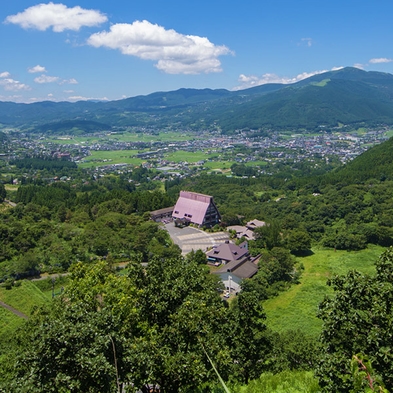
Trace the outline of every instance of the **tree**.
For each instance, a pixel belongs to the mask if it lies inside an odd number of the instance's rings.
[[[305,231],[299,230],[291,230],[286,240],[286,243],[287,247],[292,253],[297,254],[301,253],[305,251],[310,250],[311,246],[311,238],[309,234]]]
[[[3,183],[0,183],[0,202],[3,202],[6,197],[6,191],[5,187]]]
[[[123,277],[115,276],[107,267],[105,263],[99,263],[89,269],[79,264],[74,268],[72,281],[64,294],[53,302],[50,309],[37,309],[18,336],[19,353],[14,366],[15,376],[6,390],[12,392],[58,392],[62,393],[77,392],[116,392],[118,380],[126,381],[136,375],[126,361],[132,338],[136,331],[137,320],[135,309],[135,288]]]
[[[325,392],[343,392],[354,391],[354,380],[351,375],[351,363],[353,356],[361,353],[369,357],[374,371],[381,376],[388,390],[393,390],[393,355],[392,351],[393,335],[393,248],[388,248],[376,262],[376,276],[370,276],[354,271],[349,272],[346,276],[337,276],[329,281],[335,292],[334,297],[325,299],[320,306],[319,316],[323,320],[322,343],[324,347],[323,355],[317,372],[322,387]]]
[[[131,383],[140,388],[148,383],[159,384],[163,391],[170,393],[193,391],[199,386],[217,380],[203,347],[212,358],[221,375],[227,378],[230,373],[231,360],[226,342],[228,311],[217,290],[221,286],[216,276],[210,275],[207,268],[180,256],[171,259],[154,258],[144,270],[136,258],[130,265],[129,276],[118,276],[105,261],[90,266],[79,263],[72,267],[72,280],[62,295],[55,299],[50,308],[36,310],[18,336],[18,351],[9,383],[3,388],[8,392],[79,392],[83,393],[118,392],[119,382]]]
[[[266,317],[262,306],[259,294],[254,291],[250,292],[240,292],[230,313],[229,317],[231,321],[230,329],[228,333],[230,342],[231,351],[234,362],[234,374],[237,380],[247,384],[250,379],[258,378],[261,374],[265,366],[266,356],[270,350],[271,344],[267,338],[265,321]]]
[[[274,220],[266,225],[258,227],[254,230],[256,241],[258,247],[264,247],[270,250],[274,247],[279,247],[281,243],[281,231],[280,224]]]

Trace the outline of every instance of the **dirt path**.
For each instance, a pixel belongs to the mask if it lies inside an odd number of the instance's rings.
[[[0,306],[10,311],[14,314],[21,318],[28,320],[26,319],[28,319],[27,315],[24,314],[10,306],[1,301],[0,302]]]

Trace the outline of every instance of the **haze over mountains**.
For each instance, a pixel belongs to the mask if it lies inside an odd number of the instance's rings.
[[[102,102],[81,101],[76,103],[47,101],[29,104],[20,104],[9,102],[0,102],[0,123],[38,132],[60,133],[75,128],[82,132],[90,132],[117,127],[138,126],[204,129],[219,127],[225,132],[231,132],[237,129],[302,129],[311,130],[321,127],[329,128],[341,125],[360,125],[373,126],[381,124],[393,124],[393,75],[379,72],[367,72],[356,68],[348,67],[339,70],[316,75],[291,85],[283,84],[267,84],[240,91],[201,89],[183,89],[167,92],[157,92],[149,95],[133,97],[118,101]]]

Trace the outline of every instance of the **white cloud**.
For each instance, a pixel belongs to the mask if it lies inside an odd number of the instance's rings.
[[[306,46],[311,47],[313,43],[313,42],[312,38],[302,38],[301,40],[301,44],[305,44]]]
[[[98,11],[83,9],[79,5],[69,9],[66,5],[60,4],[55,4],[51,2],[47,4],[40,4],[30,7],[15,15],[11,15],[6,18],[5,22],[19,25],[26,30],[30,28],[44,31],[51,27],[54,32],[62,32],[65,30],[70,30],[77,31],[84,26],[97,26],[107,21],[107,17]]]
[[[353,67],[364,70],[366,66],[366,65],[359,63],[355,63],[353,66]]]
[[[87,97],[81,96],[71,96],[67,98],[69,99],[67,100],[72,101],[85,101],[89,100],[94,101],[108,101],[110,100],[106,97],[100,98]]]
[[[33,67],[28,69],[28,72],[31,73],[41,73],[46,72],[46,71],[45,67],[38,65],[37,65]]]
[[[64,90],[64,93],[69,94],[74,93],[74,90]]]
[[[66,79],[61,81],[60,83],[61,85],[66,84],[78,84],[78,81],[76,79],[72,78],[70,79]]]
[[[298,82],[302,80],[321,73],[328,72],[328,70],[321,70],[321,71],[308,72],[301,73],[294,77],[281,77],[275,74],[269,73],[264,74],[260,77],[253,75],[248,76],[243,74],[240,75],[238,80],[241,84],[232,90],[240,90],[261,85],[271,83],[290,84]],[[335,71],[340,69],[344,67],[334,67],[331,71]]]
[[[393,59],[385,58],[373,58],[369,60],[370,63],[375,64],[385,63],[389,63],[393,61]]]
[[[11,76],[9,72],[4,72],[0,73],[0,78],[9,78]]]
[[[109,32],[105,31],[91,35],[88,40],[88,44],[95,47],[105,47],[119,50],[122,54],[135,56],[144,60],[149,60],[158,61],[155,65],[158,69],[170,74],[192,74],[216,72],[222,71],[221,67],[221,63],[217,57],[232,53],[226,46],[217,46],[212,43],[205,37],[181,34],[172,29],[166,30],[164,27],[145,21],[136,21],[131,24],[115,24],[111,26]]]
[[[4,86],[2,87],[7,91],[16,91],[27,90],[31,90],[31,88],[27,85],[20,82],[11,78],[5,77],[4,79],[0,79],[0,86]],[[8,73],[4,73],[2,74],[6,74]]]
[[[42,75],[40,76],[35,78],[34,81],[35,82],[39,84],[52,83],[57,82],[59,79],[59,77],[53,76]]]

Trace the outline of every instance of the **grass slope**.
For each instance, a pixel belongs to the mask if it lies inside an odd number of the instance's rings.
[[[29,316],[34,306],[40,306],[48,302],[48,298],[44,295],[40,289],[38,289],[34,282],[23,280],[20,287],[14,287],[10,290],[0,287],[0,300],[25,314]]]
[[[362,272],[371,274],[375,271],[374,267],[374,263],[378,257],[385,249],[378,246],[369,246],[368,249],[356,252],[339,251],[335,251],[331,249],[315,249],[313,255],[300,259],[305,268],[299,284],[293,286],[287,291],[274,298],[270,299],[263,304],[267,315],[267,323],[269,327],[276,331],[281,332],[289,330],[301,330],[307,334],[316,336],[320,333],[322,325],[321,321],[317,317],[318,306],[325,296],[333,294],[331,288],[326,285],[326,281],[335,274],[344,275],[350,270],[356,269]]]
[[[285,371],[277,374],[266,373],[261,375],[259,379],[252,381],[247,385],[236,389],[231,389],[232,392],[247,393],[255,393],[259,392],[268,393],[316,393],[320,392],[318,381],[311,371]]]

